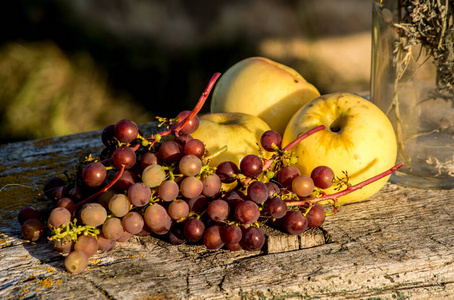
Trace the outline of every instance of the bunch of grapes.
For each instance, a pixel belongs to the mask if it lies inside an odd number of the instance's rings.
[[[106,148],[96,157],[90,156],[81,159],[76,172],[65,180],[55,176],[45,183],[44,192],[53,202],[55,208],[43,212],[30,207],[23,208],[18,215],[23,238],[36,242],[49,229],[49,239],[57,250],[66,256],[65,266],[69,272],[78,274],[88,267],[88,259],[99,251],[109,251],[119,242],[125,242],[133,236],[155,235],[173,244],[192,243],[202,243],[209,249],[218,249],[258,251],[265,245],[265,236],[261,227],[266,223],[290,234],[301,234],[309,227],[320,227],[328,214],[319,202],[331,199],[334,204],[334,213],[337,208],[337,195],[326,195],[324,190],[335,184],[348,186],[348,180],[340,180],[328,166],[319,166],[309,174],[301,174],[295,166],[297,159],[291,152],[292,145],[323,128],[316,128],[290,145],[282,148],[280,135],[271,129],[261,136],[261,148],[273,154],[269,160],[262,155],[247,154],[238,165],[231,161],[225,161],[216,166],[211,165],[212,155],[222,155],[222,151],[214,154],[207,151],[203,142],[190,136],[199,126],[197,114],[209,93],[205,91],[194,111],[182,111],[175,119],[161,119],[163,130],[147,138],[132,120],[122,120],[105,128],[102,133],[101,139]]]

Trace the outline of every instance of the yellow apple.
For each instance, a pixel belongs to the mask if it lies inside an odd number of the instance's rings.
[[[392,126],[387,116],[373,103],[361,97],[346,93],[336,93],[318,97],[299,109],[290,120],[284,133],[282,145],[286,145],[297,138],[300,134],[320,125],[326,125],[325,129],[310,136],[299,143],[293,149],[298,157],[297,167],[301,173],[309,175],[314,168],[320,165],[326,165],[333,169],[335,175],[341,178],[344,177],[342,171],[348,171],[349,183],[354,185],[378,174],[394,166],[397,154],[396,137]],[[390,177],[388,176],[356,191],[339,198],[340,203],[356,202],[366,200],[379,191]],[[334,186],[326,190],[328,194],[335,193]]]
[[[304,104],[320,95],[319,91],[311,84],[306,81],[298,72],[287,66],[263,57],[252,57],[243,60],[237,63],[227,70],[219,79],[215,86],[212,97],[211,108],[211,113],[228,112],[241,112],[251,114],[257,116],[263,120],[274,130],[282,134],[290,117]]]
[[[261,119],[252,115],[241,113],[212,113],[199,116],[199,127],[195,132],[191,134],[194,138],[199,139],[204,142],[206,148],[211,154],[227,145],[227,151],[212,160],[211,165],[215,166],[224,161],[234,161],[238,166],[243,157],[249,154],[259,154],[261,134],[271,128]]]

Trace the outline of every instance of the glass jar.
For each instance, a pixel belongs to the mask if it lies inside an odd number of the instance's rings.
[[[391,177],[392,182],[408,186],[429,189],[454,189],[454,6],[447,0],[432,1],[398,0],[374,0],[373,6],[372,54],[371,89],[371,100],[386,113],[393,124],[396,133],[398,145],[398,160],[403,162],[404,166]]]

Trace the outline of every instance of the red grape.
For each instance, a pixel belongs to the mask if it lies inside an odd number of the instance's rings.
[[[177,199],[173,201],[169,205],[168,209],[168,213],[170,217],[174,220],[178,220],[187,217],[189,213],[189,206],[186,201],[185,201],[181,199]]]
[[[266,202],[266,208],[271,217],[279,219],[285,216],[287,212],[287,206],[284,200],[283,200],[279,198],[275,197],[270,199]]]
[[[251,224],[257,221],[260,215],[260,211],[258,206],[255,202],[248,200],[241,202],[236,206],[235,211],[235,217],[237,221],[242,223],[245,224]]]
[[[286,215],[284,220],[283,225],[285,229],[289,234],[296,235],[303,233],[307,228],[308,224],[307,219],[303,216],[301,212],[297,211],[288,211]]]
[[[74,250],[76,251],[80,251],[84,252],[87,256],[88,258],[91,257],[96,254],[96,253],[98,249],[98,243],[97,239],[93,236],[89,235],[80,235],[76,241],[74,245]]]
[[[169,140],[171,141],[166,141],[162,143],[158,151],[158,157],[164,162],[168,164],[170,164],[176,162],[181,159],[184,154],[184,152],[181,145],[175,141]]]
[[[132,234],[136,234],[142,231],[142,230],[144,226],[144,220],[141,214],[137,212],[133,211],[131,211],[126,214],[122,219],[122,223],[124,230]]]
[[[222,162],[217,166],[216,173],[220,178],[223,183],[231,183],[235,181],[236,180],[236,176],[239,172],[239,168],[238,167],[234,162],[230,161],[224,161],[226,162]]]
[[[200,158],[194,155],[190,154],[186,155],[184,155],[179,162],[179,169],[182,174],[186,176],[196,176],[200,171],[202,167],[202,162]]]
[[[203,185],[203,189],[202,192],[205,196],[209,197],[213,197],[217,195],[220,191],[222,186],[221,180],[217,174],[214,173],[207,176],[203,176],[202,181]]]
[[[66,208],[71,214],[73,212],[75,208],[75,204],[73,200],[69,198],[65,197],[63,198],[61,198],[57,203],[57,207],[62,207]]]
[[[102,232],[106,238],[114,240],[116,240],[121,237],[124,231],[120,218],[112,217],[107,219],[104,223],[102,227]]]
[[[293,180],[298,176],[301,175],[299,170],[296,167],[292,166],[288,166],[283,168],[278,172],[278,182],[285,188],[291,188]]]
[[[248,177],[254,178],[261,174],[262,173],[263,163],[261,159],[261,158],[256,155],[252,154],[248,154],[250,155],[247,155],[241,160],[240,165],[240,169],[242,173],[243,174]]]
[[[114,136],[121,142],[126,143],[130,143],[136,139],[138,135],[139,131],[138,127],[133,121],[125,119],[119,121],[115,124],[114,131]]]
[[[217,199],[209,203],[208,207],[207,208],[207,213],[211,220],[219,222],[221,221],[225,221],[228,217],[229,216],[230,208],[227,202],[221,199]]]
[[[259,228],[251,226],[252,227],[249,227],[244,231],[241,243],[244,247],[245,248],[250,251],[256,251],[260,250],[263,246],[265,242],[265,236],[262,230]]]
[[[185,223],[184,228],[184,234],[187,240],[191,242],[195,242],[199,241],[202,237],[205,230],[205,226],[203,222],[201,220],[197,219],[190,219]]]
[[[277,132],[273,130],[268,130],[263,133],[261,137],[261,144],[263,148],[267,151],[271,152],[275,151],[272,145],[274,145],[281,149],[282,139],[281,135]]]
[[[317,227],[321,226],[324,222],[326,217],[325,211],[322,205],[318,204],[314,204],[306,215],[306,216],[308,223],[308,227]]]
[[[112,156],[112,161],[115,165],[115,166],[119,168],[123,166],[124,164],[125,168],[125,169],[129,169],[133,167],[135,165],[136,161],[136,155],[133,149],[127,146],[121,146],[115,150]]]
[[[149,206],[146,210],[144,214],[144,218],[145,222],[153,233],[160,235],[166,234],[170,230],[172,223],[172,219],[168,214],[166,209],[161,205],[156,203]]]
[[[44,226],[40,220],[36,219],[28,219],[22,224],[21,229],[21,233],[22,235],[26,240],[33,241],[33,242],[38,240],[43,236],[44,232]]]
[[[268,197],[268,189],[264,182],[258,181],[252,181],[247,188],[247,197],[251,200],[258,204],[260,204],[266,201]]]
[[[313,179],[315,186],[316,186],[322,189],[326,189],[332,186],[335,175],[332,169],[326,166],[319,166],[315,168],[314,168],[311,173],[311,178]]]
[[[199,125],[199,119],[196,114],[180,131],[181,133],[186,134],[190,134],[196,131]],[[176,124],[178,124],[182,122],[187,117],[191,114],[191,111],[187,111],[187,110],[179,113],[176,118],[177,119]]]
[[[184,178],[180,184],[180,190],[183,196],[187,198],[193,198],[198,196],[202,193],[203,189],[203,184],[201,180],[193,176],[189,176]]]
[[[209,249],[217,249],[221,248],[224,244],[223,240],[222,239],[222,228],[218,225],[214,225],[207,228],[204,233],[203,238],[204,245]]]
[[[168,202],[174,200],[179,195],[180,189],[178,185],[175,181],[171,180],[167,180],[167,181],[162,182],[158,189],[158,193],[160,198],[164,201]]]
[[[147,152],[143,154],[140,159],[140,166],[142,170],[146,168],[147,166],[152,165],[161,164],[161,162],[156,153],[151,152]]]
[[[227,226],[223,229],[223,233],[222,238],[225,244],[235,244],[240,242],[242,238],[242,232],[241,228],[234,224],[232,224]]]
[[[142,207],[149,203],[151,198],[151,190],[147,185],[142,182],[136,182],[129,187],[127,195],[128,195],[129,200],[133,205],[138,207]]]
[[[101,204],[97,203],[88,203],[83,206],[80,212],[80,218],[83,223],[90,226],[97,227],[103,224],[107,217],[107,212],[106,210]]]
[[[18,218],[18,220],[21,225],[26,221],[29,219],[39,219],[39,214],[37,209],[33,207],[28,206],[20,210],[17,216]]]
[[[52,210],[52,211],[49,217],[48,222],[49,226],[58,227],[63,226],[67,226],[71,221],[71,213],[65,208],[61,207],[57,207]]]
[[[191,139],[185,143],[184,150],[185,154],[191,154],[196,156],[200,158],[201,157],[204,155],[205,151],[205,146],[201,140],[197,139]]]
[[[116,145],[116,141],[114,137],[115,133],[115,129],[114,131],[115,126],[114,124],[106,126],[101,134],[102,142],[106,147],[111,147]]]
[[[314,188],[314,183],[311,177],[305,175],[301,175],[296,177],[295,177],[293,181],[292,182],[292,191],[301,197],[306,197],[310,195],[313,192]]]

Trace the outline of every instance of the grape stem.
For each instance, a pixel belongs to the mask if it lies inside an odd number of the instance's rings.
[[[115,177],[111,179],[113,180],[112,181],[100,190],[83,200],[75,205],[75,210],[73,211],[76,211],[82,207],[83,205],[92,201],[99,197],[99,196],[110,188],[120,179],[123,174],[125,169],[125,165],[122,165],[119,171]]]
[[[181,122],[177,124],[162,132],[158,133],[161,137],[167,136],[172,134],[179,135],[179,131],[199,113],[207,99],[210,93],[213,88],[216,81],[220,77],[221,73],[217,72],[211,78],[206,87],[204,91],[200,97],[196,105],[189,115]],[[155,139],[155,135],[153,135],[146,140],[153,142]]]
[[[326,194],[320,197],[298,201],[292,201],[286,202],[287,206],[299,206],[304,205],[308,203],[312,203],[312,204],[323,201],[330,200],[334,201],[334,212],[336,212],[338,207],[338,198],[348,194],[362,188],[367,185],[372,183],[389,175],[390,175],[398,169],[403,166],[402,161],[391,168],[377,175],[363,181],[355,185],[349,186],[345,189],[341,191],[331,194]]]

